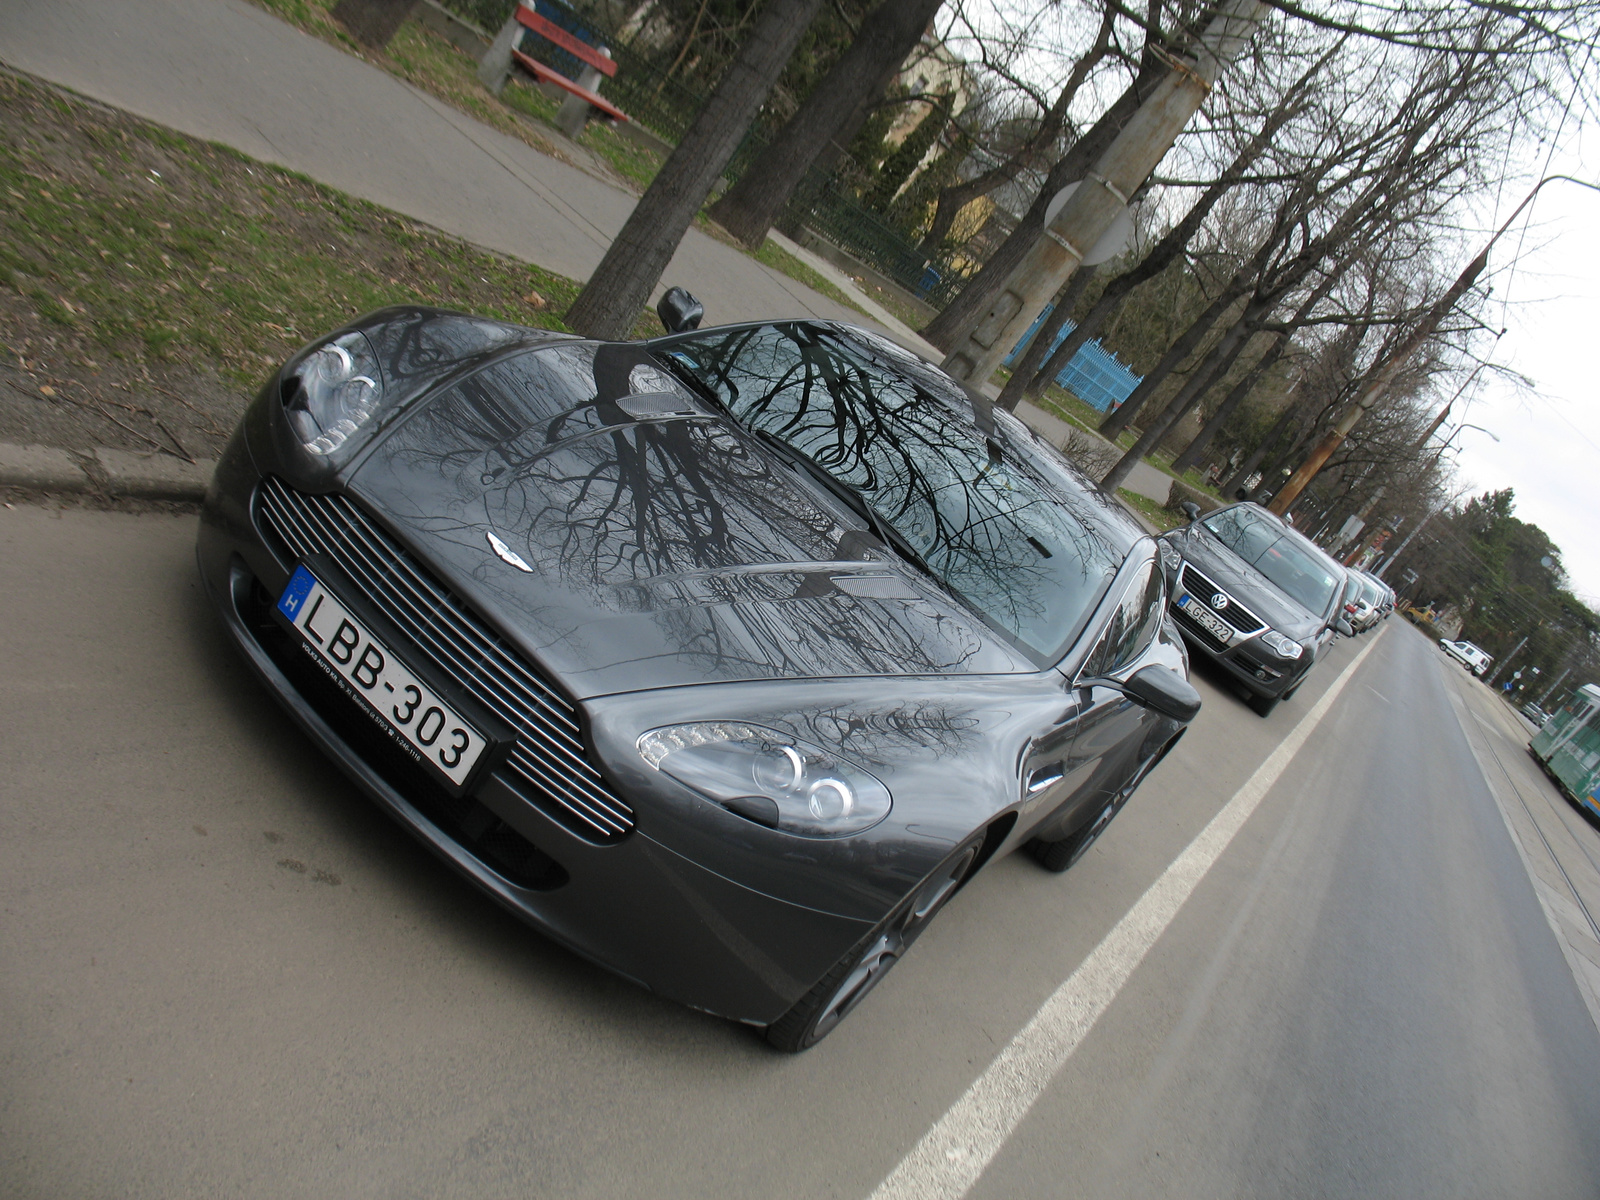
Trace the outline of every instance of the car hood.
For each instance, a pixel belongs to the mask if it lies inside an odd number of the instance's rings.
[[[470,604],[564,684],[574,697],[707,682],[864,676],[1035,672],[1037,668],[930,582],[893,559],[874,538],[842,519],[784,464],[734,423],[687,392],[637,346],[568,342],[501,360],[423,399],[382,434],[346,482],[351,493]]]
[[[1298,641],[1310,640],[1323,630],[1323,620],[1281,590],[1259,571],[1198,526],[1193,526],[1168,537],[1188,562],[1278,631]]]

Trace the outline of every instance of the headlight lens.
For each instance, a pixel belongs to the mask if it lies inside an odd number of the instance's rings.
[[[369,342],[361,332],[351,332],[325,344],[305,357],[284,387],[283,398],[287,419],[297,438],[309,453],[324,457],[336,454],[351,436],[370,419],[378,407],[382,396],[381,371]]]
[[[1182,561],[1182,557],[1178,550],[1169,542],[1164,539],[1156,539],[1163,565],[1168,572],[1176,572]]]
[[[856,833],[880,821],[891,808],[891,793],[876,777],[807,742],[762,727],[735,722],[703,722],[666,727],[646,732],[636,744],[646,763],[752,821],[806,837],[834,837]]]
[[[1303,652],[1301,644],[1270,628],[1261,635],[1262,642],[1277,655],[1282,658],[1290,660],[1297,660]]]

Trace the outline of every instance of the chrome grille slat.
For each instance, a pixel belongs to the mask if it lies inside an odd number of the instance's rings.
[[[1186,562],[1183,568],[1182,584],[1189,593],[1208,603],[1211,595],[1219,593],[1229,597],[1230,604],[1223,610],[1212,610],[1217,616],[1243,634],[1252,634],[1266,627],[1266,623],[1242,604],[1227,590],[1218,586],[1202,573]]]
[[[403,614],[413,620],[407,632],[419,645],[446,665],[451,666],[470,678],[476,678],[486,690],[496,692],[496,711],[518,711],[526,703],[526,699],[506,692],[500,681],[487,677],[489,664],[480,658],[476,664],[464,660],[449,646],[449,634],[461,631],[441,629],[413,604],[407,604],[404,596],[390,592],[388,598],[408,610]],[[567,754],[561,741],[577,742],[578,736],[577,725],[564,713],[541,704],[540,711],[526,714],[538,724],[540,733],[556,739],[556,748]],[[340,564],[370,593],[383,594],[387,573],[379,566],[347,557]],[[302,534],[305,545],[324,546],[341,535],[337,529],[325,529],[321,540],[312,532]],[[573,768],[582,771],[587,765],[586,760],[576,759]]]
[[[385,560],[398,553],[395,548],[363,538],[368,549],[351,544],[351,551],[360,555],[367,566],[368,584],[377,586],[389,579],[408,591],[391,593],[391,599],[407,608],[412,619],[441,638],[472,639],[477,633],[470,620],[453,611],[454,620],[447,622],[436,618],[442,616],[440,604],[443,599],[419,581],[395,576]],[[329,524],[322,515],[313,510],[302,514],[284,514],[299,523],[301,518],[316,522],[322,538],[313,529],[302,534],[310,545],[326,545],[329,540],[346,540],[360,533],[359,518],[343,517],[348,529]],[[504,682],[526,694],[520,700],[530,700],[547,710],[571,732],[577,731],[568,708],[563,701],[558,708],[552,706],[549,699],[524,680],[511,675]],[[494,645],[501,658],[494,664],[506,668],[504,647]],[[479,665],[485,669],[492,664],[479,656]],[[472,669],[469,665],[456,660],[461,669]],[[346,562],[347,567],[357,566],[355,562]]]
[[[316,496],[298,493],[275,478],[266,480],[258,494],[258,516],[297,557],[323,553],[336,563],[421,652],[459,681],[475,698],[517,728],[521,735],[498,776],[572,831],[591,840],[612,840],[635,826],[631,808],[612,792],[585,753],[573,705],[547,685],[534,669],[403,550],[352,500],[342,495]]]

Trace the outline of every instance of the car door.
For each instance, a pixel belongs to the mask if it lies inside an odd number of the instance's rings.
[[[1066,835],[1114,796],[1160,744],[1146,746],[1162,717],[1126,696],[1115,682],[1142,666],[1159,633],[1166,603],[1164,576],[1153,558],[1139,568],[1125,588],[1122,599],[1069,689],[1071,700],[1067,717],[1050,733],[1035,741],[1024,778],[1026,788],[1037,788],[1030,809],[1051,811],[1035,830],[1035,835],[1049,841]]]

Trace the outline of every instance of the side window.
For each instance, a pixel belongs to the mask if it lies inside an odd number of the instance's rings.
[[[1158,636],[1164,614],[1166,597],[1164,577],[1152,560],[1144,566],[1129,586],[1086,664],[1085,675],[1101,678],[1115,674],[1138,658]]]

